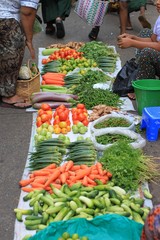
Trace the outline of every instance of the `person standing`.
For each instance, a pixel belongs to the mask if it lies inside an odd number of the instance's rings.
[[[65,30],[63,22],[67,16],[68,17],[70,15],[71,7],[71,0],[41,0],[42,8],[42,14],[43,20],[46,25],[46,34],[48,34],[53,35],[55,32],[56,30],[56,34],[57,38],[63,38],[65,35]],[[55,26],[53,25],[54,23],[55,25]],[[55,27],[56,25],[56,29]]]
[[[29,50],[30,54],[33,60],[35,57],[35,51],[32,43],[33,33],[33,27],[39,0],[1,0],[0,3],[0,64],[0,97],[2,98],[2,102],[9,104],[13,104],[16,107],[24,107],[28,105],[25,102],[25,100],[16,95],[16,84],[24,55],[25,50],[25,46],[27,46]]]
[[[119,11],[120,27],[120,34],[122,34],[126,32],[128,17],[128,0],[118,0],[119,4],[119,8],[118,13]],[[98,36],[100,30],[100,26],[94,26],[88,36],[90,40],[96,40]]]

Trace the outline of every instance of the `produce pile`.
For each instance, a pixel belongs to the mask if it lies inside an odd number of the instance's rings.
[[[119,134],[104,134],[96,139],[101,143],[113,143],[112,146],[103,151],[96,150],[92,141],[91,136],[90,124],[95,120],[108,114],[108,119],[94,125],[95,129],[103,131],[104,128],[128,127],[131,124],[123,118],[117,117],[110,117],[110,114],[115,111],[119,112],[119,107],[121,103],[118,96],[109,90],[92,87],[97,83],[105,83],[108,81],[113,81],[112,77],[106,74],[107,70],[111,72],[115,66],[115,58],[118,56],[111,49],[100,42],[92,42],[78,46],[78,55],[74,48],[54,46],[54,48],[46,49],[50,55],[43,66],[42,73],[41,92],[35,93],[30,97],[34,108],[38,109],[36,116],[34,128],[34,136],[32,149],[29,153],[26,166],[27,172],[19,182],[21,190],[21,205],[14,209],[17,223],[23,226],[23,240],[31,239],[34,234],[48,227],[49,224],[59,221],[67,221],[71,219],[75,219],[84,218],[89,220],[105,214],[117,214],[137,222],[143,224],[151,208],[145,205],[145,199],[153,199],[147,188],[142,188],[140,195],[138,189],[147,181],[152,181],[159,177],[159,173],[157,167],[152,158],[144,155],[142,150],[132,148],[129,143],[134,140]],[[86,232],[85,236],[81,236],[78,232],[71,233],[67,231],[59,235],[59,239],[76,239],[85,240],[89,239]],[[76,63],[77,58],[83,60],[77,71],[73,71],[66,62],[72,61],[72,65]],[[98,69],[90,69],[92,64],[99,67],[101,63],[102,70]],[[53,54],[57,56],[58,60],[53,60]],[[71,73],[67,74],[65,73],[71,69]],[[71,52],[72,56],[68,57]],[[63,68],[63,71],[58,71]]]

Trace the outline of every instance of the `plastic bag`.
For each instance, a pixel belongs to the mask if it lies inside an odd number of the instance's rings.
[[[111,114],[107,114],[103,116],[92,122],[90,128],[91,132],[95,133],[98,132],[100,131],[98,130],[102,130],[102,128],[101,129],[97,129],[96,130],[95,125],[104,121],[110,118],[123,118],[131,125],[127,127],[117,127],[120,128],[124,129],[133,130],[134,132],[135,128],[134,117],[120,113],[116,112],[112,112]],[[103,131],[104,130],[112,127],[105,127],[107,128],[103,128]]]
[[[76,5],[75,10],[74,10],[76,14],[88,23],[89,25],[94,26],[101,26],[103,22],[104,17],[106,13],[109,2],[105,0],[78,0],[77,4]]]
[[[20,67],[18,79],[23,80],[29,80],[31,78],[31,74],[30,70],[27,65],[23,65]]]
[[[42,22],[41,18],[37,15],[36,16],[33,27],[33,32],[34,34],[39,33],[42,31]]]
[[[116,77],[114,83],[113,81],[112,89],[113,93],[115,93],[122,97],[128,96],[126,95],[129,93],[134,92],[134,89],[132,85],[132,81],[136,80],[137,70],[138,66],[135,60],[135,58],[132,58],[124,64],[124,65],[118,73]]]
[[[110,240],[139,240],[142,232],[143,225],[139,223],[117,214],[106,214],[104,215],[95,217],[93,220],[89,220],[82,218],[73,219],[66,221],[62,221],[51,223],[46,229],[42,230],[28,240],[57,240],[63,233],[67,231],[69,234],[78,233],[79,236],[86,236],[91,240],[105,239]]]
[[[132,147],[136,149],[137,148],[143,148],[146,144],[146,140],[143,138],[142,138],[140,134],[138,134],[131,130],[121,128],[115,127],[117,128],[111,128],[101,129],[100,128],[98,132],[91,132],[91,137],[90,137],[93,143],[95,148],[99,151],[103,151],[114,144],[108,144],[104,145],[97,142],[96,139],[97,136],[101,136],[107,134],[118,134],[126,136],[134,140],[132,141],[134,142],[129,143]]]

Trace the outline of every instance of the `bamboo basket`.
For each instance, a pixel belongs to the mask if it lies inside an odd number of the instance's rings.
[[[17,80],[16,93],[17,95],[30,102],[30,98],[32,94],[36,92],[40,92],[40,73],[38,67],[37,69],[37,73],[33,78],[32,73],[30,68],[30,64],[31,60],[28,60],[28,66],[27,64],[30,74],[31,78],[27,80],[23,80],[19,79]]]

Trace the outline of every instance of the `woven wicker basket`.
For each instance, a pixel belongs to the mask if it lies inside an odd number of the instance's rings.
[[[36,92],[40,92],[40,73],[37,67],[37,72],[38,72],[33,78],[32,75],[30,68],[30,64],[31,60],[29,60],[28,63],[28,67],[30,72],[31,78],[28,80],[20,80],[18,79],[17,81],[16,94],[21,97],[28,101],[30,101],[30,97],[32,94],[32,93]]]

